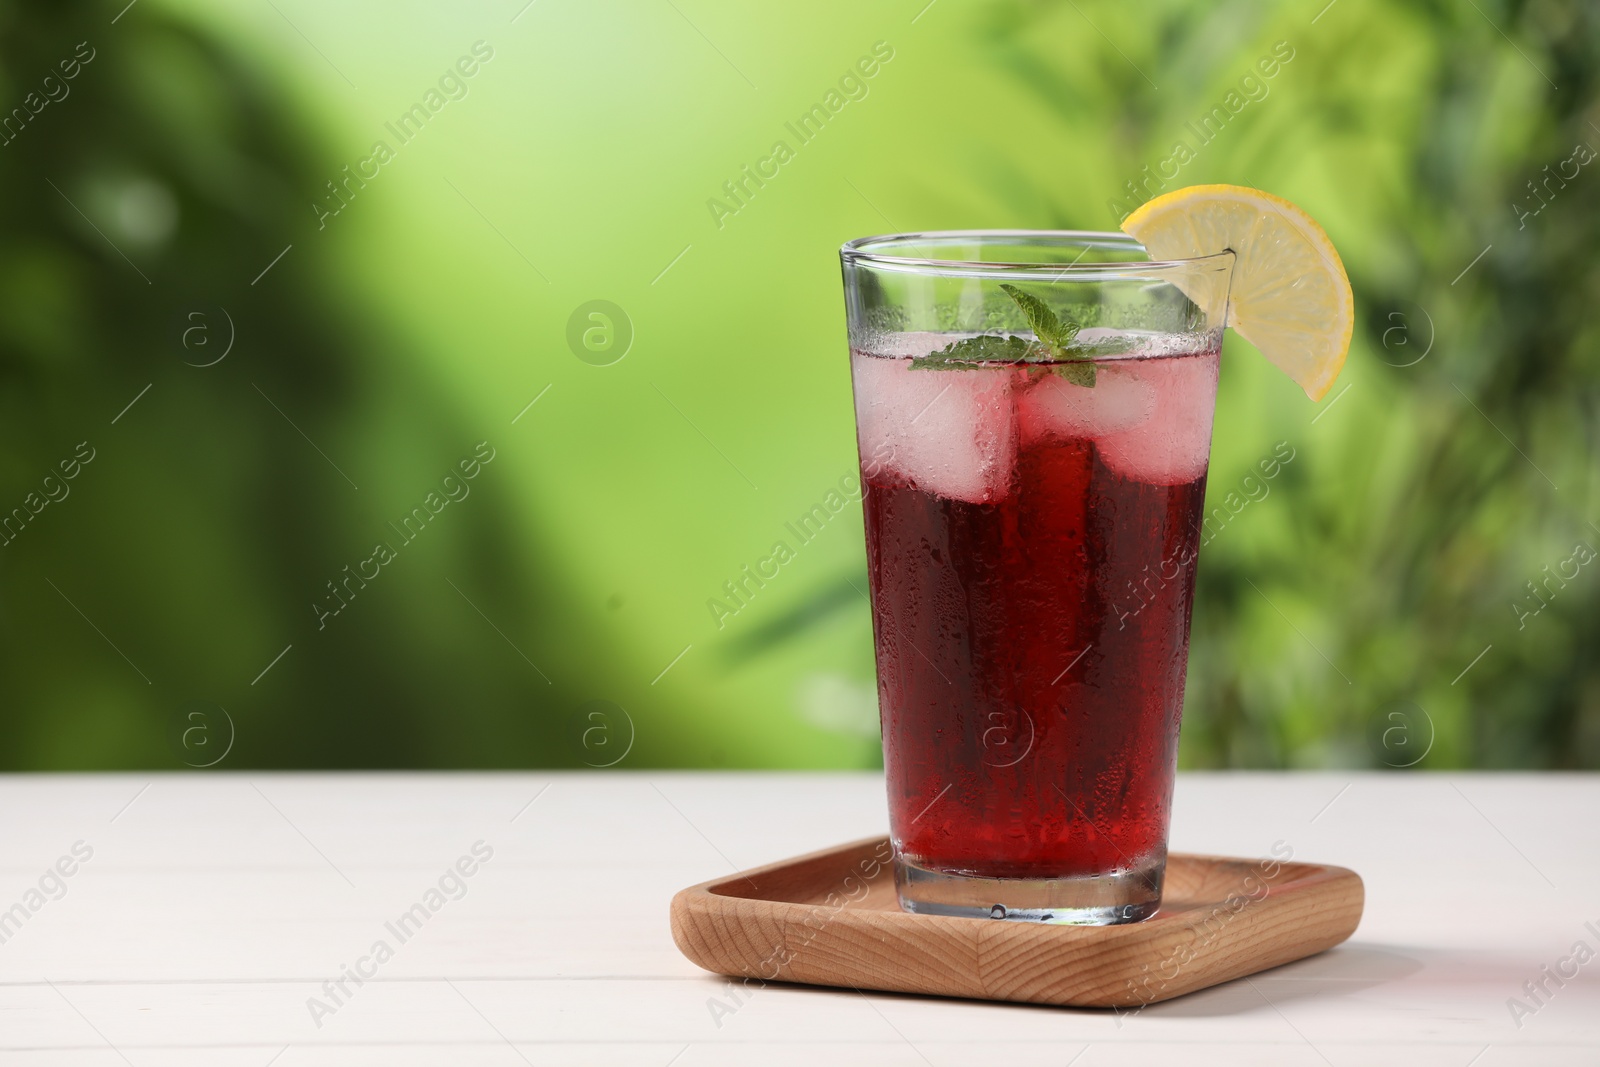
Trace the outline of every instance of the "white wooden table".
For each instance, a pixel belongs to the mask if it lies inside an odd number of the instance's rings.
[[[0,779],[0,1061],[7,1065],[505,1065],[916,1065],[1303,1064],[1487,1067],[1600,1064],[1600,957],[1579,967],[1573,945],[1600,948],[1600,776],[1230,774],[1182,776],[1176,801],[1173,848],[1259,857],[1284,840],[1297,858],[1349,865],[1366,878],[1367,915],[1352,941],[1320,957],[1129,1015],[770,986],[737,1000],[678,955],[668,932],[667,901],[680,886],[884,829],[882,779],[870,774],[607,773],[29,776]],[[1542,968],[1577,970],[1559,986]]]

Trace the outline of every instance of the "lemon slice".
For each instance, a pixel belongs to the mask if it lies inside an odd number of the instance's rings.
[[[1345,362],[1353,328],[1353,294],[1340,257],[1322,228],[1300,208],[1276,196],[1250,188],[1230,185],[1200,185],[1174,190],[1144,204],[1125,218],[1122,229],[1142,243],[1155,260],[1186,259],[1232,250],[1236,257],[1228,293],[1227,323],[1305,390],[1313,401],[1325,396]],[[1214,306],[1212,294],[1187,293],[1201,306]]]

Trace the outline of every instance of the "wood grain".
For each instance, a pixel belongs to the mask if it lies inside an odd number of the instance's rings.
[[[751,987],[772,981],[1080,1007],[1135,1007],[1176,997],[1321,952],[1349,938],[1361,919],[1364,887],[1356,873],[1336,866],[1178,854],[1169,857],[1163,905],[1157,915],[1141,923],[1103,927],[1082,927],[910,914],[900,910],[895,893],[887,838],[870,838],[682,889],[671,902],[671,933],[683,954],[706,970],[743,979]]]

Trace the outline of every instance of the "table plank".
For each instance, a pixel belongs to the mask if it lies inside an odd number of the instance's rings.
[[[19,903],[0,947],[0,1056],[7,1064],[242,1064],[581,1063],[689,1067],[722,1063],[963,1064],[998,1050],[1015,1065],[1147,1063],[1180,1050],[1190,1064],[1590,1064],[1600,1060],[1600,959],[1560,985],[1543,975],[1582,941],[1600,951],[1600,775],[1192,774],[1179,776],[1173,848],[1256,857],[1287,841],[1296,858],[1351,866],[1367,881],[1367,913],[1353,940],[1328,954],[1129,1015],[769,986],[736,995],[678,955],[667,927],[667,900],[684,884],[884,830],[883,786],[878,774],[611,772],[598,773],[65,775],[0,777],[0,911]],[[336,997],[322,989],[382,940],[393,953]],[[1523,984],[1543,980],[1549,992],[1533,1001]],[[1534,1009],[1513,1018],[1511,997]]]

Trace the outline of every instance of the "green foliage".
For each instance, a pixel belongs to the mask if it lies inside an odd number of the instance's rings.
[[[1587,8],[1518,3],[1490,6],[1340,4],[1309,24],[1316,11],[1237,4],[1094,12],[1098,26],[1129,52],[1119,71],[1114,53],[1089,64],[1129,95],[1119,106],[1071,66],[1047,61],[1049,28],[1079,17],[1050,3],[998,8],[990,32],[997,59],[1060,120],[1063,141],[1114,145],[1105,160],[1128,178],[1110,194],[1127,208],[1164,188],[1213,180],[1259,186],[1302,204],[1324,223],[1342,253],[1355,289],[1359,332],[1344,377],[1319,413],[1309,411],[1230,337],[1207,506],[1221,521],[1201,557],[1182,755],[1190,766],[1406,765],[1430,749],[1420,766],[1593,767],[1600,763],[1600,666],[1585,653],[1600,640],[1600,572],[1577,562],[1600,544],[1594,516],[1597,345],[1592,309],[1600,286],[1600,177],[1570,164],[1546,187],[1556,161],[1581,158],[1574,145],[1600,146],[1600,18]],[[1187,127],[1279,41],[1289,42],[1294,58],[1206,144]],[[1256,504],[1240,484],[1253,459],[1281,437],[1301,456]],[[1173,182],[1142,184],[1146,162],[1174,157],[1173,138],[1187,138],[1196,154]],[[1132,64],[1159,74],[1160,93],[1141,92]],[[1061,215],[1080,225],[1091,221],[1063,202]]]
[[[82,2],[0,7],[0,109],[21,104],[86,39],[96,56],[0,150],[0,516],[24,507],[21,531],[0,548],[0,635],[9,768],[179,767],[169,739],[191,701],[227,708],[238,738],[224,766],[522,766],[605,762],[586,743],[602,720],[631,765],[865,766],[877,760],[866,589],[835,249],[868,231],[969,228],[1115,229],[1120,214],[1162,189],[1214,180],[1261,187],[1299,203],[1328,228],[1355,285],[1359,328],[1345,376],[1318,408],[1235,337],[1226,344],[1196,608],[1182,758],[1191,766],[1405,765],[1567,767],[1600,766],[1600,570],[1576,546],[1600,546],[1596,507],[1600,172],[1575,146],[1600,146],[1600,16],[1584,5],[1355,0],[1310,4],[1002,0],[896,16],[862,7],[639,6],[622,25],[591,5],[535,5],[522,16],[466,10],[145,0],[136,6]],[[499,57],[323,225],[331,182],[479,38]],[[599,297],[627,310],[627,358],[575,358],[568,320]],[[842,104],[805,140],[788,127],[831,92]],[[220,344],[227,313],[236,343],[220,363],[185,330]],[[434,516],[414,544],[395,529],[417,507]],[[469,481],[459,472],[482,441],[496,456]],[[95,457],[62,481],[82,441]]]
[[[526,543],[514,544],[493,465],[471,482],[472,496],[444,514],[375,579],[348,578],[378,540],[401,541],[389,529],[487,436],[444,401],[429,376],[373,318],[358,316],[300,195],[322,183],[323,164],[271,76],[213,35],[142,5],[111,26],[118,4],[9,5],[0,16],[0,95],[18,103],[51,72],[67,87],[6,143],[0,220],[0,506],[12,520],[0,558],[0,673],[6,678],[4,768],[179,767],[186,753],[169,743],[191,706],[226,709],[238,732],[226,766],[492,765],[561,751],[552,730],[519,710],[552,689],[516,659],[474,609],[513,627],[529,603],[559,604],[559,594],[529,570]],[[86,38],[94,57],[68,80],[57,67]],[[495,737],[459,710],[465,705],[494,710]],[[340,605],[349,606],[320,622],[314,604]]]

